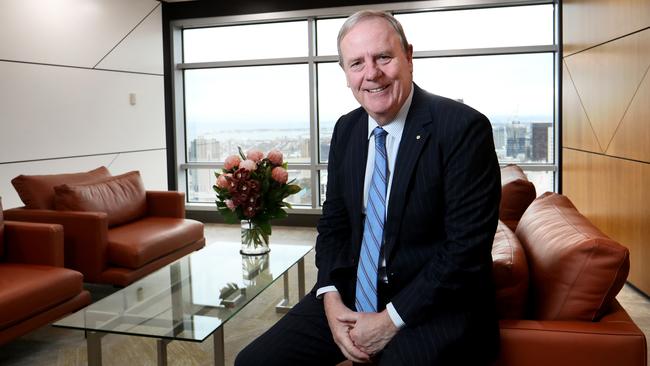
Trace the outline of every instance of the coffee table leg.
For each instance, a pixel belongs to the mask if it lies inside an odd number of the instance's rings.
[[[215,366],[225,366],[225,360],[224,341],[223,326],[220,326],[213,334],[213,341],[214,363]]]
[[[101,332],[89,331],[88,330],[87,334],[87,350],[88,366],[102,366],[101,338],[106,334]]]
[[[276,306],[276,313],[285,313],[289,311],[292,307],[289,303],[289,276],[287,271],[283,276],[284,293],[284,297]],[[302,299],[305,295],[305,273],[304,258],[301,258],[298,262],[298,289],[299,299]]]
[[[298,286],[299,300],[303,298],[305,295],[305,272],[304,257],[299,260],[298,265]]]
[[[171,341],[164,339],[157,339],[156,341],[157,355],[157,365],[160,366],[167,366],[167,344]]]

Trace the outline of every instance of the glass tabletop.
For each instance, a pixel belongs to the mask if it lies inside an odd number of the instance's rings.
[[[313,248],[309,245],[294,245],[272,244],[269,254],[258,256],[244,256],[239,253],[240,244],[232,242],[218,242],[209,245],[164,267],[140,280],[54,323],[58,327],[178,340],[202,342],[302,258]]]

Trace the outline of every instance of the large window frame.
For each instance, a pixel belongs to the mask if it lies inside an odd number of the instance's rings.
[[[300,64],[307,64],[309,71],[309,97],[310,163],[289,163],[289,170],[309,170],[311,175],[311,207],[292,208],[293,213],[316,214],[321,213],[320,194],[320,172],[327,170],[327,162],[321,162],[319,147],[317,68],[318,63],[337,62],[339,58],[335,55],[317,56],[316,33],[316,20],[323,19],[345,17],[359,10],[366,9],[370,6],[349,6],[343,7],[203,18],[177,20],[170,22],[172,69],[172,91],[175,163],[176,177],[179,191],[185,192],[188,200],[188,172],[192,169],[208,169],[215,170],[223,167],[223,162],[188,162],[188,142],[186,138],[184,71],[193,69]],[[306,19],[308,28],[308,56],[300,57],[189,63],[183,62],[183,30],[192,28],[282,22]],[[558,0],[436,0],[372,5],[373,9],[388,11],[394,14],[424,11],[477,9],[509,6],[554,4],[554,30],[553,43],[546,45],[424,51],[416,51],[413,55],[414,59],[463,56],[525,54],[540,53],[552,53],[554,61],[553,69],[553,141],[553,162],[545,163],[517,163],[527,172],[552,172],[554,176],[554,190],[558,191],[559,181],[561,115],[559,111],[561,70],[559,42],[559,10]],[[206,203],[197,203],[187,201],[187,210],[212,210],[215,205]]]

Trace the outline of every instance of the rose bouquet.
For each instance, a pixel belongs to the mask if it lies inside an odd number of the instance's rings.
[[[287,217],[287,213],[283,208],[291,208],[290,204],[283,200],[289,196],[298,192],[302,189],[292,181],[288,181],[287,163],[283,161],[283,155],[279,150],[273,149],[265,156],[260,150],[250,149],[245,155],[240,147],[238,155],[232,155],[226,158],[223,170],[215,172],[216,183],[213,187],[217,196],[216,205],[219,212],[224,218],[227,223],[242,223],[242,251],[245,245],[250,245],[257,254],[262,254],[268,251],[269,236],[272,232],[270,220]],[[258,246],[264,247],[257,251]],[[247,230],[243,229],[247,224]]]

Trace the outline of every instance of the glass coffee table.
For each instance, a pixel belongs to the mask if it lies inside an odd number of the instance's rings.
[[[312,250],[312,246],[272,244],[270,253],[260,256],[244,256],[239,253],[240,243],[218,242],[209,245],[170,264],[134,283],[54,323],[55,327],[69,328],[86,331],[87,339],[88,365],[97,366],[102,364],[101,339],[106,334],[119,334],[135,336],[152,337],[157,339],[157,365],[167,365],[167,344],[172,341],[202,342],[213,334],[214,365],[224,366],[224,324],[250,303],[253,299],[279,278],[283,276],[284,288],[284,297],[276,307],[277,312],[286,312],[290,308],[288,270],[298,263],[298,285],[299,299],[305,295],[304,256]]]

